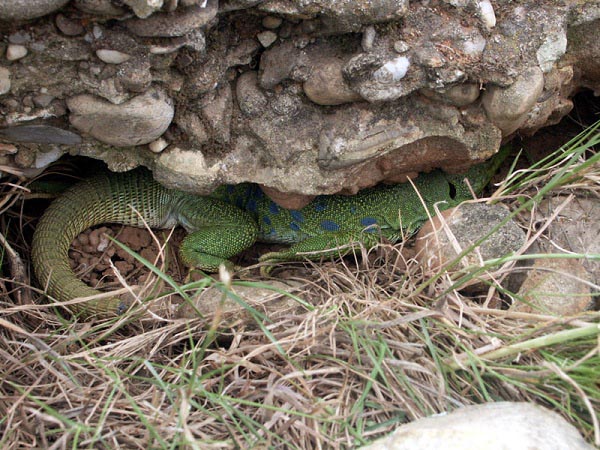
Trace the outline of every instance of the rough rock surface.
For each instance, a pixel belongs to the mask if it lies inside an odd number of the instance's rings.
[[[0,128],[28,125],[49,126],[80,134],[81,144],[10,141],[10,133],[0,136],[2,144],[16,144],[18,151],[3,160],[32,176],[49,159],[35,156],[49,151],[89,156],[106,161],[112,170],[127,170],[142,164],[152,169],[164,184],[204,194],[220,184],[253,181],[268,187],[282,205],[303,203],[302,196],[340,192],[350,193],[382,181],[395,182],[436,167],[456,172],[495,153],[503,139],[516,132],[529,133],[557,121],[572,109],[571,97],[582,87],[600,91],[600,2],[522,0],[518,2],[435,0],[422,3],[404,0],[350,1],[236,0],[182,1],[34,0],[30,2],[0,0],[0,99]],[[154,99],[154,106],[146,109],[141,99]]]
[[[463,407],[445,415],[440,415],[424,418],[399,427],[393,434],[361,448],[364,450],[425,450],[443,448],[448,450],[479,449],[495,450],[510,449],[519,449],[592,450],[592,446],[586,443],[574,427],[556,413],[535,404],[511,402],[498,402]]]

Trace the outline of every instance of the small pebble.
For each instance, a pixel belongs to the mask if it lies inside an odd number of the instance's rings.
[[[155,153],[159,153],[163,150],[168,146],[168,142],[164,139],[162,138],[156,139],[158,140],[153,141],[148,144],[150,150]]]
[[[0,67],[0,95],[6,94],[10,91],[11,85],[10,77],[10,73],[9,69],[4,67]]]
[[[407,52],[410,48],[410,46],[406,42],[402,40],[399,40],[394,42],[393,47],[396,52],[400,54]]]
[[[120,64],[127,61],[131,58],[131,55],[126,54],[116,50],[104,49],[100,49],[95,52],[99,59],[106,63],[111,64]]]
[[[83,34],[85,30],[83,26],[79,23],[75,21],[68,18],[62,14],[57,14],[55,21],[57,27],[64,35],[69,36],[75,36]]]
[[[22,45],[11,44],[7,46],[6,55],[7,60],[12,61],[14,61],[22,58],[26,56],[28,52],[27,48],[26,47]]]
[[[271,31],[265,31],[257,34],[257,38],[261,44],[262,46],[266,48],[272,45],[277,39],[277,34]]]
[[[279,17],[273,16],[267,16],[262,19],[262,26],[268,29],[275,29],[279,27],[282,23],[283,20]]]

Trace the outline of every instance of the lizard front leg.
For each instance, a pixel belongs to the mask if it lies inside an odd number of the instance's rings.
[[[286,250],[266,253],[259,258],[261,263],[275,264],[279,262],[288,261],[317,260],[329,257],[339,257],[344,256],[362,247],[371,248],[381,241],[382,236],[387,237],[383,230],[373,229],[374,230],[349,231],[345,231],[326,233],[309,237],[293,245]],[[261,270],[262,274],[267,276],[273,267],[265,266]]]
[[[210,272],[217,272],[221,264],[230,269],[234,269],[234,265],[229,259],[253,245],[258,235],[258,227],[252,216],[245,211],[237,207],[218,200],[205,197],[193,196],[186,196],[178,208],[178,221],[187,229],[190,234],[184,238],[180,248],[180,256],[185,264],[194,267]]]

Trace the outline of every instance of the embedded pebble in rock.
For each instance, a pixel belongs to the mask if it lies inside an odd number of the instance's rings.
[[[156,11],[159,11],[163,5],[163,0],[123,0],[123,3],[127,5],[132,8],[137,17],[141,18],[145,18],[149,16]]]
[[[18,60],[26,56],[28,52],[27,48],[22,45],[13,44],[9,44],[6,50],[6,60],[13,61]]]
[[[119,16],[125,13],[125,9],[121,7],[115,5],[112,0],[73,0],[72,2],[76,8],[83,12],[95,15],[111,17]]]
[[[263,47],[268,47],[272,45],[277,39],[277,34],[271,31],[265,31],[258,34],[257,33],[257,38]]]
[[[506,219],[510,213],[508,209],[498,204],[492,205],[481,203],[464,203],[456,207],[441,212],[442,221],[438,215],[423,225],[416,238],[415,243],[416,258],[421,265],[432,271],[437,271],[451,262],[463,251],[470,247]],[[471,266],[479,267],[487,260],[503,257],[515,253],[524,245],[526,236],[519,226],[510,219],[482,243],[462,258],[461,262],[454,266],[451,270],[456,272]],[[469,281],[469,286],[480,282],[476,279]]]
[[[11,83],[10,76],[11,74],[9,69],[4,67],[0,67],[0,95],[3,95],[9,92],[11,87]]]
[[[8,144],[0,142],[0,156],[5,156],[14,154],[18,151],[17,147],[11,144]]]
[[[26,143],[53,144],[75,145],[80,144],[82,140],[79,135],[71,131],[48,125],[23,125],[0,129],[0,136],[11,142]]]
[[[69,36],[77,36],[83,34],[85,31],[84,27],[78,22],[67,17],[62,14],[57,14],[55,21],[57,27],[64,35]]]
[[[96,54],[100,60],[106,63],[111,64],[119,64],[123,63],[127,61],[131,58],[131,55],[115,50],[107,49],[100,49],[96,50]]]
[[[198,28],[205,26],[216,16],[218,8],[218,0],[208,0],[206,6],[196,5],[185,8],[179,8],[171,13],[157,13],[145,19],[136,18],[125,21],[125,25],[129,31],[138,36],[145,37],[169,37],[182,36]]]
[[[480,89],[478,84],[474,83],[466,83],[459,85],[453,86],[447,89],[435,90],[424,88],[419,91],[423,95],[428,98],[441,101],[459,107],[465,106],[475,102],[478,98],[480,94]]]
[[[252,117],[263,112],[267,105],[268,101],[264,93],[258,83],[258,74],[254,71],[247,71],[238,77],[236,87],[236,96],[239,107],[242,112],[248,116]]]
[[[153,141],[148,144],[150,150],[155,153],[159,153],[163,150],[168,146],[168,142],[164,139],[162,138],[156,139],[158,140]]]
[[[487,87],[482,96],[482,104],[488,116],[493,123],[500,128],[505,136],[510,134],[519,128],[519,127],[527,118],[527,114],[535,104],[542,93],[544,86],[544,76],[541,69],[537,66],[528,69],[522,72],[512,85],[506,88],[492,85]]]
[[[404,41],[400,40],[394,42],[393,47],[396,52],[400,54],[407,52],[410,48],[409,44]]]
[[[0,20],[9,21],[16,21],[32,19],[43,16],[57,10],[66,4],[70,0],[0,0]]]
[[[44,148],[45,151],[37,151],[35,161],[32,166],[37,169],[42,169],[48,167],[52,163],[58,160],[65,152],[59,147],[54,145],[48,148]]]
[[[456,450],[476,449],[495,450],[515,449],[593,450],[593,447],[582,438],[577,429],[557,413],[532,403],[516,402],[494,402],[477,405],[464,406],[449,413],[418,419],[398,427],[393,433],[359,449],[364,450],[428,450],[433,449]]]
[[[200,113],[205,122],[208,126],[212,134],[213,139],[220,143],[225,144],[230,141],[231,131],[232,93],[231,88],[229,84],[225,84],[220,88],[210,93],[201,100],[200,105]]]
[[[283,20],[279,17],[271,16],[265,16],[262,20],[262,24],[264,28],[271,29],[276,29],[281,25]]]
[[[150,91],[121,104],[115,105],[90,95],[81,95],[73,97],[67,100],[67,105],[71,113],[69,119],[72,125],[79,130],[89,134],[102,142],[119,147],[146,144],[160,137],[166,130],[173,119],[174,111],[171,99],[159,91]]]
[[[362,98],[359,94],[351,90],[345,81],[342,72],[345,62],[336,58],[323,59],[318,66],[314,68],[309,78],[303,85],[304,91],[308,98],[315,103],[322,105],[337,105],[361,100]]]
[[[521,312],[545,314],[552,314],[560,317],[577,314],[585,310],[591,306],[592,299],[589,285],[590,281],[588,272],[578,260],[548,257],[549,258],[538,258],[527,272],[524,280],[514,299],[513,304],[510,309]]]

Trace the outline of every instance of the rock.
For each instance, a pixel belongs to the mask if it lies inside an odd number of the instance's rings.
[[[0,129],[0,136],[9,141],[9,142],[26,143],[53,144],[75,145],[80,144],[82,140],[80,136],[73,132],[52,126],[46,125],[23,125]]]
[[[218,7],[218,0],[208,0],[206,7],[196,5],[185,8],[179,8],[175,11],[171,13],[157,13],[145,19],[134,18],[126,21],[125,25],[133,34],[143,37],[169,37],[182,36],[198,28],[205,26],[216,16]]]
[[[264,193],[280,206],[287,209],[300,209],[309,204],[316,196],[309,196],[300,194],[296,194],[284,193],[275,189],[271,188],[267,186],[260,186]]]
[[[22,45],[13,44],[9,44],[7,48],[6,53],[6,59],[10,61],[14,61],[22,58],[26,56],[28,52],[27,48]]]
[[[542,251],[548,253],[557,253],[570,252],[585,255],[596,255],[600,254],[600,212],[600,201],[595,198],[584,198],[576,197],[570,199],[566,196],[556,196],[543,200],[537,208],[536,222],[543,223],[556,212],[560,206],[560,211],[548,226],[546,239],[538,240]],[[600,285],[600,261],[582,258],[580,261],[589,273],[593,282],[596,286]]]
[[[3,95],[9,92],[11,87],[10,73],[9,69],[4,67],[0,67],[0,95]]]
[[[74,6],[81,11],[91,14],[100,16],[115,17],[122,15],[125,11],[124,9],[113,4],[112,0],[73,0]]]
[[[244,325],[252,329],[259,327],[257,321],[261,319],[252,315],[248,307],[241,305],[239,301],[224,293],[223,288],[209,287],[201,292],[194,300],[194,306],[184,302],[178,307],[177,317],[183,319],[199,318],[198,312],[210,320],[216,315],[220,314],[219,328],[239,326]],[[231,291],[237,297],[242,299],[251,308],[273,321],[298,312],[302,309],[302,305],[289,296],[280,292],[288,292],[292,293],[301,287],[296,283],[285,283],[277,281],[269,281],[270,288],[239,285],[232,286]]]
[[[205,96],[200,103],[200,112],[205,122],[210,128],[213,139],[218,142],[224,144],[229,143],[230,139],[231,127],[232,93],[230,86],[226,83],[219,89]]]
[[[134,59],[130,59],[120,64],[117,74],[117,80],[122,87],[128,91],[141,93],[146,91],[151,86],[152,80],[151,65],[147,59],[136,58]]]
[[[62,14],[57,14],[55,20],[56,26],[64,35],[69,36],[77,36],[83,34],[85,31],[84,27],[80,23],[69,18]]]
[[[589,281],[589,275],[581,263],[576,260],[547,257],[536,259],[530,271],[527,272],[524,282],[515,297],[514,302],[510,309],[521,312],[551,314],[561,317],[577,314],[591,306],[591,299]]]
[[[460,253],[473,245],[506,219],[510,213],[506,208],[499,204],[491,205],[480,203],[463,203],[457,207],[440,212],[442,219],[438,216],[427,222],[418,233],[415,242],[415,248],[416,258],[423,267],[436,272],[454,260]],[[462,270],[471,266],[480,267],[485,261],[510,255],[516,252],[525,244],[526,235],[514,221],[509,220],[481,244],[463,257],[461,261],[449,270],[453,272]],[[469,282],[469,286],[478,283],[478,279],[474,279]]]
[[[238,78],[236,86],[236,95],[238,106],[243,113],[251,117],[263,112],[267,105],[267,99],[264,93],[258,85],[258,76],[256,71],[249,71],[244,73]]]
[[[89,134],[102,142],[119,147],[147,144],[161,136],[166,130],[173,119],[174,109],[171,100],[159,91],[150,91],[147,93],[136,97],[120,105],[115,105],[89,95],[81,95],[73,97],[67,100],[67,105],[71,113],[69,119],[72,125],[79,130]]]
[[[115,50],[107,49],[99,49],[95,51],[99,59],[106,63],[111,64],[120,64],[127,61],[131,59],[131,55]]]
[[[323,61],[313,70],[309,78],[303,85],[304,91],[308,98],[315,103],[322,105],[337,105],[361,100],[360,95],[351,90],[343,78],[342,73],[342,69],[345,63],[343,60],[332,58]]]
[[[558,414],[540,406],[531,403],[497,402],[462,407],[447,414],[422,418],[401,426],[390,435],[360,448],[364,450],[429,450],[437,449],[454,450],[477,449],[493,450],[516,449],[593,450],[592,446],[586,443],[575,428]]]
[[[168,142],[164,139],[160,138],[156,140],[149,143],[148,146],[151,151],[155,153],[159,153],[163,150],[168,146]]]
[[[132,8],[137,17],[141,18],[145,18],[149,16],[153,13],[160,10],[163,5],[163,0],[123,0],[123,3],[127,5]]]
[[[540,67],[532,67],[521,74],[509,88],[502,88],[498,86],[488,86],[482,96],[482,104],[488,116],[493,123],[501,129],[504,135],[508,135],[518,129],[527,118],[527,113],[531,110],[542,93],[544,86],[544,77]]]
[[[329,33],[338,33],[354,31],[360,31],[361,26],[401,19],[406,13],[408,9],[408,0],[384,0],[365,4],[351,0],[316,0],[309,2],[296,2],[292,3],[285,0],[272,0],[259,5],[259,9],[269,13],[287,16],[291,18],[305,18],[317,16],[323,28]]]
[[[419,91],[424,96],[431,99],[444,102],[458,107],[462,107],[475,102],[479,96],[480,92],[479,84],[474,83],[466,83],[435,91],[433,90],[424,88]]]
[[[58,160],[65,152],[58,146],[56,145],[52,145],[48,147],[43,147],[44,151],[37,151],[35,161],[32,166],[37,169],[43,169],[47,167],[52,163]]]
[[[262,26],[266,28],[271,30],[279,28],[281,25],[283,21],[280,17],[272,16],[265,16],[262,20]]]
[[[18,21],[31,19],[43,16],[57,10],[66,4],[70,0],[0,0],[0,21]]]
[[[277,34],[271,31],[265,31],[258,34],[257,33],[257,38],[263,47],[267,48],[268,47],[272,45],[277,39]]]

